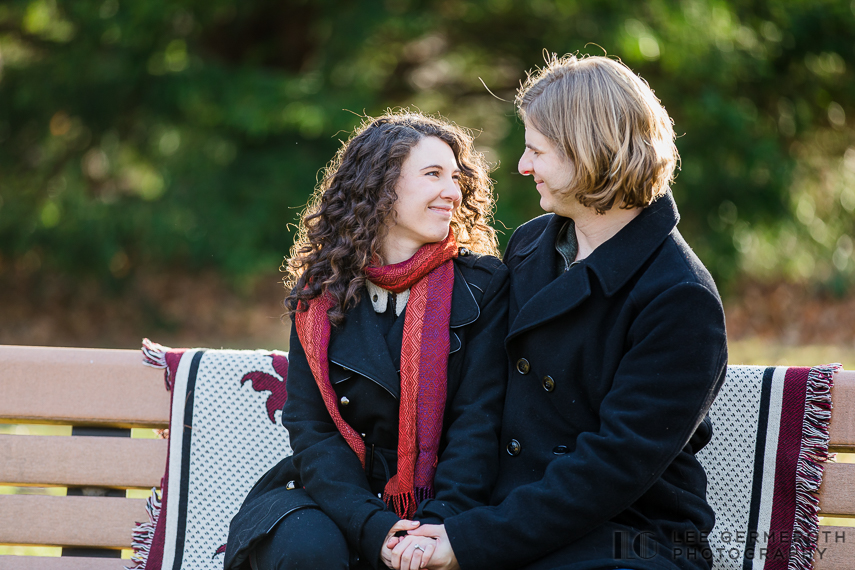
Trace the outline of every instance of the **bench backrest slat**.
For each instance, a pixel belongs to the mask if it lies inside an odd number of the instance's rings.
[[[855,570],[855,528],[846,527],[820,526],[817,549],[814,555],[814,570]]]
[[[0,485],[33,486],[90,486],[124,488],[144,488],[159,487],[166,462],[167,440],[102,437],[26,436],[0,435]]]
[[[139,350],[83,349],[39,347],[0,346],[0,421],[11,423],[48,423],[72,425],[101,425],[121,427],[167,427],[169,418],[169,393],[164,389],[162,371],[141,365],[141,356]]]
[[[834,386],[832,390],[832,397],[833,409],[830,426],[830,438],[832,450],[841,451],[855,452],[855,371],[842,371],[834,375]]]
[[[11,544],[38,544],[56,546],[92,546],[106,548],[126,548],[130,546],[131,532],[137,521],[147,520],[144,499],[134,499],[107,497],[18,495],[0,495],[0,543]]]
[[[129,564],[128,560],[104,558],[64,557],[7,556],[0,555],[0,567],[4,570],[122,570]]]
[[[821,514],[827,516],[834,516],[838,515],[849,516],[855,515],[855,464],[845,463],[829,463],[825,465],[823,478],[819,493]],[[855,541],[855,528],[853,528],[851,540]]]

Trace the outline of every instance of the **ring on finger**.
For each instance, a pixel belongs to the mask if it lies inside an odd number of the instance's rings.
[[[422,545],[418,544],[417,543],[414,547],[414,550],[419,550],[423,552],[425,551],[425,549]]]

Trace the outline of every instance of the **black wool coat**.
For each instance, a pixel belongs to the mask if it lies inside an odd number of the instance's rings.
[[[504,255],[511,274],[509,333],[505,342],[510,359],[509,381],[503,417],[500,473],[490,506],[469,511],[445,520],[451,544],[463,569],[560,568],[709,569],[699,532],[712,530],[714,515],[705,498],[706,476],[694,453],[712,435],[704,417],[724,379],[727,353],[723,307],[712,278],[677,231],[678,214],[670,192],[651,205],[585,259],[557,277],[556,235],[567,219],[545,214],[517,229]]]
[[[349,311],[343,324],[333,329],[329,345],[330,379],[339,401],[341,417],[364,437],[367,453],[365,470],[332,421],[308,364],[296,328],[292,326],[286,400],[281,421],[289,431],[294,455],[284,459],[257,482],[231,523],[223,568],[237,568],[246,560],[252,547],[292,512],[304,508],[319,508],[335,522],[349,543],[355,567],[384,567],[378,555],[388,531],[400,519],[378,496],[391,476],[396,474],[400,385],[400,361],[404,319],[402,312],[386,335],[369,299],[365,293],[359,303]],[[461,255],[454,260],[454,281],[450,319],[450,349],[443,433],[434,483],[436,498],[422,502],[415,518],[434,523],[474,507],[488,504],[498,471],[500,421],[507,376],[507,364],[503,354],[503,339],[507,328],[508,270],[496,257],[476,255],[461,249]]]

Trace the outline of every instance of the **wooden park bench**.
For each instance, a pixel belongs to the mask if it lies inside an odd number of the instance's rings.
[[[129,549],[135,522],[148,520],[144,499],[125,498],[125,490],[159,487],[166,463],[167,440],[130,438],[130,428],[167,428],[169,420],[170,397],[164,386],[163,371],[141,365],[140,351],[90,349],[0,346],[0,422],[19,424],[59,424],[72,426],[72,436],[0,435],[0,485],[51,487],[68,487],[68,496],[0,495],[0,544],[62,546],[64,557],[0,556],[2,570],[116,570],[131,562],[118,560],[122,549]],[[98,554],[115,556],[111,558],[94,557]]]
[[[164,388],[163,371],[141,366],[140,351],[91,349],[0,346],[0,422],[15,424],[59,424],[72,426],[71,436],[0,435],[0,486],[68,487],[67,496],[22,495],[0,495],[0,545],[41,545],[62,547],[63,557],[0,556],[0,570],[118,570],[131,561],[117,559],[121,549],[130,549],[134,522],[148,520],[144,499],[125,498],[126,489],[148,489],[159,486],[166,460],[167,440],[130,438],[130,428],[166,428],[169,420],[169,394]],[[832,395],[834,405],[830,433],[832,451],[855,452],[855,372],[835,373]],[[821,514],[828,517],[855,517],[855,464],[827,463],[820,493]],[[855,569],[855,527],[822,526],[819,545],[825,549],[822,559],[816,558],[816,569]]]

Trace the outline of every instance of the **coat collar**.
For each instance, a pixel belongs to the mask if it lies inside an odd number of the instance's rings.
[[[673,231],[680,218],[670,190],[655,202],[643,209],[641,213],[614,236],[599,247],[585,260],[589,268],[597,275],[607,297],[614,295],[642,266]]]
[[[368,378],[388,391],[397,398],[400,394],[400,379],[399,374],[400,352],[403,339],[403,319],[398,319],[385,338],[379,326],[379,320],[375,317],[372,305],[364,293],[356,306],[348,312],[346,319],[339,327],[333,329],[328,350],[328,357],[331,362]],[[476,321],[480,314],[480,310],[473,294],[456,263],[454,263],[454,280],[449,328],[461,327]],[[460,339],[450,332],[451,353],[460,349]]]
[[[513,269],[514,302],[519,309],[511,324],[507,340],[575,308],[591,294],[589,270],[597,277],[606,297],[612,296],[627,283],[671,233],[680,219],[671,192],[644,209],[641,213],[609,240],[601,245],[587,258],[560,276],[554,278],[556,252],[554,246],[557,235],[566,218],[553,215],[538,238],[514,255],[523,258]]]

